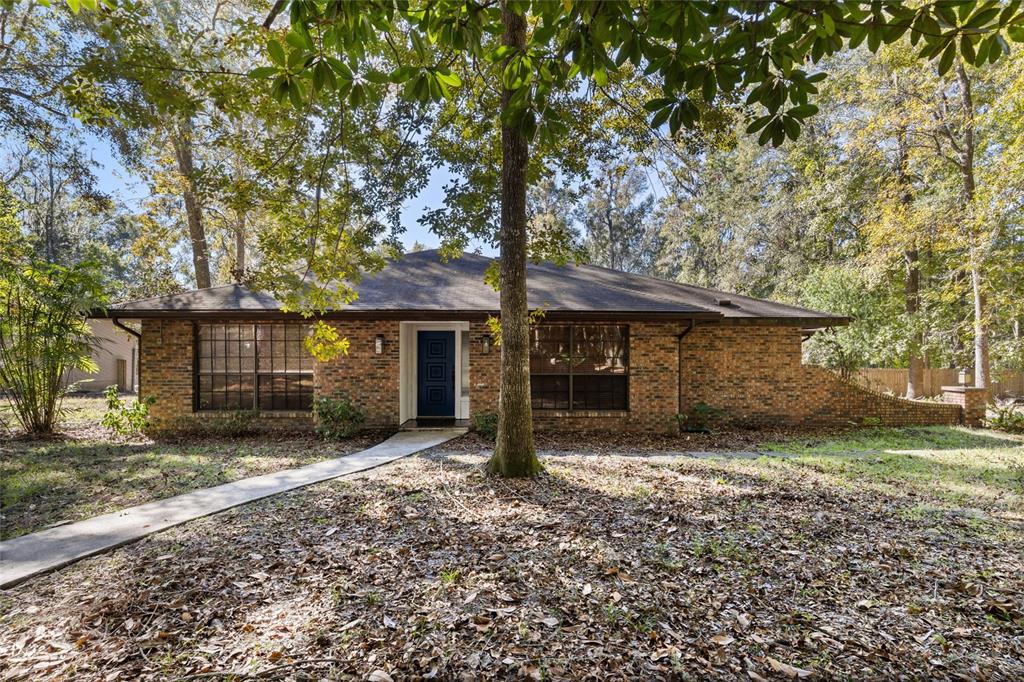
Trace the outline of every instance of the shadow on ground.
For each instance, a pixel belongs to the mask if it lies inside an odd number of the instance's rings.
[[[991,521],[999,539],[965,519],[905,515],[916,500],[806,468],[768,466],[762,461],[561,457],[547,462],[547,472],[535,481],[506,481],[482,476],[480,453],[443,451],[411,458],[359,477],[284,495],[168,531],[17,588],[5,596],[0,645],[12,652],[11,671],[31,670],[33,679],[79,676],[161,679],[189,674],[280,669],[266,676],[365,677],[380,669],[399,679],[415,677],[498,679],[530,674],[549,679],[663,679],[788,674],[789,665],[828,677],[1024,676],[1020,647],[1024,544],[1019,530]]]

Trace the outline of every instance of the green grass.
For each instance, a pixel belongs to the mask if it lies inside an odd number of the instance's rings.
[[[256,436],[238,439],[203,437],[184,442],[160,443],[144,439],[128,442],[114,441],[106,430],[97,426],[105,410],[103,398],[77,397],[66,400],[63,428],[73,439],[61,440],[0,440],[0,540],[38,530],[58,522],[71,521],[243,478],[300,466],[360,449],[373,443],[373,435],[361,436],[341,443],[326,443],[306,434],[282,439]]]
[[[815,440],[800,439],[762,444],[761,451],[793,455],[784,459],[769,459],[770,466],[808,469],[849,484],[868,485],[889,493],[918,495],[941,502],[946,506],[975,507],[993,507],[1015,512],[1024,511],[1024,438],[987,430],[937,426],[933,427],[862,429],[835,438]]]

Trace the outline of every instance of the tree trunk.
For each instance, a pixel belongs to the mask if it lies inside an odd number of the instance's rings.
[[[535,452],[532,424],[529,366],[529,328],[526,277],[527,235],[526,202],[526,173],[529,156],[528,140],[518,128],[503,125],[501,133],[502,151],[500,250],[501,364],[498,430],[494,453],[488,465],[490,473],[511,477],[523,477],[535,475],[541,468]],[[526,23],[523,17],[511,11],[502,1],[502,18],[505,29],[503,44],[522,49],[525,45]],[[503,110],[507,105],[513,93],[503,88],[502,101]]]
[[[911,399],[923,397],[924,384],[924,364],[921,352],[923,343],[922,332],[916,328],[912,335],[911,342],[908,354],[908,380],[906,390],[906,398]],[[909,249],[904,251],[904,258],[906,266],[905,281],[905,309],[908,316],[912,321],[920,311],[920,279],[919,256],[917,249]]]
[[[244,211],[238,210],[235,231],[235,266],[233,272],[234,280],[239,283],[243,282],[245,277],[246,257],[245,236],[246,215]]]
[[[199,289],[210,288],[211,284],[208,249],[201,207],[195,185],[194,166],[190,133],[191,121],[173,131],[171,135],[179,172],[184,181],[183,198],[185,204],[196,284]]]
[[[905,311],[910,322],[914,326],[908,350],[908,378],[906,388],[906,398],[913,399],[923,396],[924,366],[921,351],[923,344],[923,333],[920,329],[916,318],[920,310],[920,273],[919,254],[916,244],[910,244],[904,251],[905,275],[904,285],[905,295]],[[900,185],[900,202],[903,207],[908,207],[913,200],[912,189],[907,169],[908,153],[906,141],[906,131],[902,129],[897,132],[897,179]]]
[[[981,245],[973,221],[973,202],[975,194],[974,159],[975,151],[973,101],[970,82],[961,60],[957,60],[957,76],[959,83],[962,108],[964,137],[960,159],[965,222],[970,233],[970,260],[972,288],[974,303],[974,329],[975,387],[989,387],[989,362],[986,315],[986,303],[984,294]]]

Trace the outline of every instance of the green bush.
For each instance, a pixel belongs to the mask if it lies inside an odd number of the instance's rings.
[[[104,394],[107,406],[107,411],[102,418],[101,424],[124,436],[139,434],[149,426],[149,406],[156,401],[152,397],[127,403],[120,398],[117,385],[113,385],[106,388]]]
[[[688,412],[675,415],[681,432],[689,432],[710,433],[726,414],[724,410],[714,407],[703,402],[699,402]]]
[[[20,207],[5,186],[0,185],[0,331],[0,398],[9,404],[13,415],[25,432],[35,435],[51,435],[60,417],[70,370],[99,371],[91,356],[94,340],[86,319],[88,312],[105,304],[103,280],[100,265],[91,259],[67,267],[48,262],[39,256],[35,244],[23,234],[18,218]]]
[[[347,438],[356,433],[361,427],[365,420],[365,416],[361,409],[346,396],[325,397],[317,397],[313,403],[313,411],[317,425],[317,432],[325,438],[333,440]]]
[[[240,410],[236,411],[225,412],[212,416],[205,416],[201,419],[196,421],[200,431],[205,434],[215,436],[229,438],[236,438],[252,434],[255,430],[255,423],[259,416],[259,410]]]
[[[486,439],[492,441],[496,439],[498,424],[498,415],[495,413],[478,413],[473,416],[473,430]]]
[[[1024,433],[1024,412],[1011,402],[1003,405],[992,405],[990,408],[994,414],[985,421],[987,427],[1011,433]]]

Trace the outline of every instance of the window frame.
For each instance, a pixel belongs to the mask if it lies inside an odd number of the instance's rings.
[[[631,335],[630,324],[591,322],[563,322],[559,321],[537,326],[564,327],[569,328],[568,345],[569,352],[566,363],[566,372],[535,373],[530,371],[531,391],[531,407],[533,411],[543,413],[614,413],[629,412],[631,408],[630,386],[631,386],[630,372],[631,360],[630,355]],[[576,327],[614,327],[622,329],[624,346],[623,355],[623,372],[610,374],[595,372],[582,372],[574,371],[574,360],[582,357],[574,354],[576,345],[575,333]],[[623,408],[574,408],[574,377],[603,376],[622,377],[624,382],[625,404]],[[568,381],[567,408],[553,408],[533,407],[533,396],[534,376],[543,377],[566,377]],[[532,338],[531,340],[531,357],[532,355]]]
[[[261,341],[258,337],[258,328],[262,325],[273,325],[283,327],[293,325],[308,328],[309,322],[277,321],[255,321],[218,320],[212,321],[193,322],[193,366],[192,370],[193,384],[193,393],[192,400],[194,413],[226,413],[250,410],[260,412],[311,414],[312,405],[308,408],[260,408],[260,376],[276,376],[273,372],[260,372],[260,351]],[[252,370],[233,372],[201,372],[200,329],[204,325],[210,327],[218,325],[230,325],[251,328],[253,347]],[[200,383],[203,376],[244,376],[251,376],[252,384],[252,403],[249,407],[229,408],[202,408],[201,403]],[[312,362],[308,370],[285,371],[279,374],[283,377],[308,377],[311,381],[315,380]],[[271,357],[273,357],[273,343],[274,339],[264,342],[271,346]],[[286,362],[289,357],[286,349],[284,357]]]

